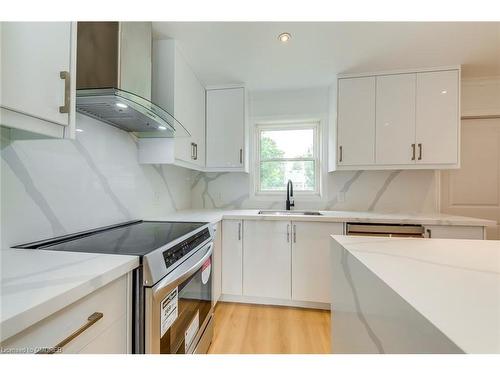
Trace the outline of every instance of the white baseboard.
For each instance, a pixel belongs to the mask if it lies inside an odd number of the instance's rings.
[[[298,301],[279,299],[264,297],[254,297],[248,296],[234,295],[222,294],[219,300],[225,302],[246,303],[251,304],[270,305],[281,306],[296,307],[318,309],[327,310],[331,310],[331,305],[327,303],[314,302]]]

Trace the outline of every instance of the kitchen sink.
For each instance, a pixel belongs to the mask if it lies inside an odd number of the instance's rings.
[[[318,211],[297,211],[277,210],[262,210],[257,213],[260,215],[274,215],[278,216],[283,215],[283,216],[292,215],[316,216],[318,216],[323,215]]]

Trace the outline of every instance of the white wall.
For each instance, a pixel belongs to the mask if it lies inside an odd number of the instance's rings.
[[[77,115],[77,128],[84,130],[78,133],[76,141],[64,140],[34,140],[12,141],[8,139],[8,133],[2,128],[1,157],[1,239],[2,248],[17,244],[131,220],[158,216],[180,209],[189,208],[191,203],[190,186],[193,173],[186,169],[173,166],[139,165],[137,161],[137,145],[131,136],[125,132],[82,115]]]
[[[329,88],[320,88],[280,91],[252,92],[250,98],[250,127],[260,120],[281,120],[303,118],[317,118],[322,120],[323,148],[323,172],[324,190],[321,199],[307,200],[297,197],[295,201],[297,209],[303,208],[341,210],[367,210],[391,212],[435,212],[437,208],[437,192],[436,175],[434,171],[388,171],[326,172],[327,162],[327,137],[328,123],[331,117],[329,103]],[[197,173],[192,186],[192,207],[197,208],[284,208],[285,197],[267,200],[252,197],[252,176],[244,173]]]

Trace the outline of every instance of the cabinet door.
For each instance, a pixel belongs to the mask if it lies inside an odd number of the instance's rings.
[[[182,137],[176,138],[176,158],[194,164],[204,166],[205,162],[205,90],[181,54],[176,49],[175,54],[175,75],[174,98],[174,115],[191,134],[191,137]],[[195,149],[192,150],[192,142]]]
[[[417,73],[416,120],[417,164],[454,164],[458,162],[459,103],[459,70],[433,72]]]
[[[213,246],[213,277],[212,281],[213,305],[217,303],[221,295],[222,291],[222,237],[221,222],[214,225],[215,232],[215,236]]]
[[[244,146],[245,118],[245,92],[244,88],[233,88],[229,89],[206,90],[206,163],[207,167],[218,168],[244,168],[244,162],[243,158],[245,153]]]
[[[173,114],[176,118],[191,135],[190,137],[180,136],[175,137],[175,159],[188,164],[182,166],[189,167],[190,165],[205,166],[205,90],[183,57],[178,51],[174,40],[158,40],[153,43],[152,53],[153,57],[152,82],[152,100]]]
[[[242,274],[243,249],[242,245],[243,235],[242,220],[224,220],[222,224],[222,294],[238,295],[242,295]]]
[[[278,220],[274,221],[249,220],[244,222],[244,245],[243,268],[243,293],[245,296],[262,297],[267,297],[281,299],[291,299],[291,249],[290,245],[291,235],[291,222]]]
[[[338,86],[338,161],[339,165],[369,165],[374,163],[375,159],[375,77],[364,77],[360,78],[351,78],[339,79]]]
[[[70,118],[69,113],[61,113],[59,108],[65,104],[65,80],[60,78],[60,72],[68,72],[74,74],[71,70],[72,41],[71,30],[72,26],[70,22],[3,22],[1,37],[1,106],[14,111],[57,124],[66,126],[70,124]],[[74,111],[70,107],[69,111]]]
[[[398,74],[377,77],[376,84],[376,164],[411,164],[415,163],[413,152],[415,145],[415,104],[416,74]]]
[[[343,223],[300,222],[292,222],[293,231],[292,254],[292,299],[298,301],[329,303],[331,302],[331,287],[332,281],[330,251],[330,236],[336,234],[336,235],[343,234]]]

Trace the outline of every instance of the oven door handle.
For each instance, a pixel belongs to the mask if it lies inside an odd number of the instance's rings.
[[[213,252],[213,242],[211,242],[203,247],[208,249],[207,250],[200,260],[199,260],[187,269],[188,270],[183,269],[182,264],[169,274],[165,277],[157,284],[152,288],[153,296],[156,296],[158,293],[166,288],[172,289],[176,286],[180,284],[197,272],[199,268],[203,265],[212,254]],[[203,248],[199,250],[198,249],[197,253],[201,251]],[[189,262],[189,257],[185,262]],[[192,258],[193,257],[197,254],[193,254]]]

